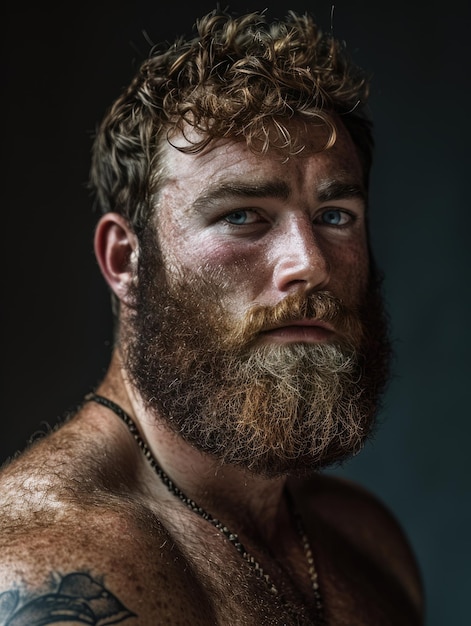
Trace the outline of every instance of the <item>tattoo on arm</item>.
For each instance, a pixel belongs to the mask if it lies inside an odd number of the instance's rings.
[[[74,572],[62,577],[54,592],[31,598],[22,599],[18,590],[10,590],[0,594],[0,626],[45,626],[58,622],[70,622],[98,626],[117,624],[137,615],[120,602],[104,585],[85,573]]]

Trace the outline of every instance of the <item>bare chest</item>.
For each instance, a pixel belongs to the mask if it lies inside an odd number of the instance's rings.
[[[261,552],[251,548],[249,557],[245,559],[217,529],[198,524],[191,524],[192,532],[178,539],[181,548],[189,562],[199,585],[205,590],[213,612],[212,623],[222,626],[289,626],[299,624],[307,626],[418,626],[420,622],[399,585],[384,572],[377,568],[348,545],[330,545],[328,540],[315,553],[323,610],[319,612],[309,576],[304,554],[301,549],[293,554],[279,557]],[[266,573],[277,588],[277,594],[272,592],[262,573]],[[201,623],[208,624],[204,617]],[[255,563],[250,562],[252,556]]]
[[[317,613],[306,563],[296,573],[292,561],[281,566],[275,558],[264,550],[244,542],[242,546],[250,552],[244,553],[236,548],[233,542],[216,528],[204,520],[192,519],[189,524],[187,520],[180,520],[178,535],[173,534],[179,550],[185,557],[196,584],[204,593],[212,610],[211,619],[202,615],[201,624],[211,624],[223,626],[289,626],[300,624],[304,626],[319,625]]]

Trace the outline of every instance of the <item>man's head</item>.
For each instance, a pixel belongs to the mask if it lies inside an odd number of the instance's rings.
[[[264,12],[234,17],[222,11],[214,11],[197,21],[195,38],[177,40],[171,45],[155,46],[129,86],[112,106],[102,123],[94,143],[91,182],[101,212],[115,211],[123,215],[138,232],[153,212],[155,196],[164,175],[161,151],[179,132],[187,133],[190,127],[200,132],[191,133],[194,140],[182,150],[195,152],[217,138],[241,139],[256,151],[278,148],[284,156],[303,150],[304,134],[293,136],[287,126],[289,120],[302,120],[323,126],[326,131],[317,149],[332,145],[336,137],[335,118],[340,119],[352,137],[362,163],[366,184],[371,163],[372,139],[370,124],[365,115],[368,86],[367,77],[348,57],[343,44],[321,31],[310,16],[289,13],[286,19],[269,23]]]
[[[367,89],[357,70],[348,65],[338,44],[320,35],[310,19],[290,15],[286,22],[266,26],[260,14],[234,19],[216,13],[200,21],[200,38],[151,57],[127,92],[110,111],[97,138],[92,177],[105,213],[97,229],[96,250],[104,275],[121,304],[119,343],[127,373],[149,410],[200,450],[226,463],[233,463],[267,475],[306,471],[343,459],[358,450],[370,432],[387,376],[389,348],[377,277],[369,250],[366,213],[371,142],[370,127],[357,112]]]

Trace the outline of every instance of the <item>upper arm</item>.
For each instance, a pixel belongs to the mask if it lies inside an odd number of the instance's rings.
[[[71,621],[79,623],[96,624],[106,619],[105,623],[117,623],[126,621],[139,616],[138,613],[132,611],[122,599],[125,593],[113,592],[104,577],[72,566],[71,571],[60,572],[43,568],[43,581],[37,571],[34,576],[34,584],[24,571],[18,577],[19,571],[4,573],[0,595],[0,620],[12,626],[37,626],[54,622]]]
[[[0,536],[0,622],[13,626],[35,626],[60,621],[72,621],[85,624],[118,623],[148,626],[178,622],[184,617],[194,624],[211,624],[211,609],[189,565],[162,528],[155,527],[151,539],[144,537],[137,527],[121,518],[104,513],[99,520],[93,515],[53,524],[49,527],[22,529]]]

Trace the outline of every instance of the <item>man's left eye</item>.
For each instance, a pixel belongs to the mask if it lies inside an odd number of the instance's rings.
[[[321,213],[321,219],[324,224],[335,226],[340,226],[344,225],[348,223],[352,220],[352,216],[346,212],[338,209],[330,209]]]

